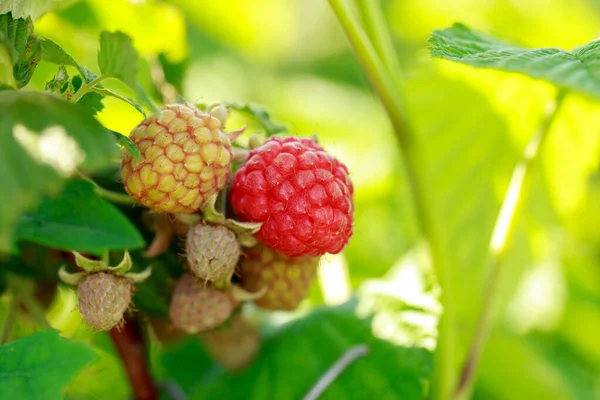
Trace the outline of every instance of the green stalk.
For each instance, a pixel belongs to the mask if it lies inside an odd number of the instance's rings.
[[[442,242],[437,236],[434,228],[434,220],[429,211],[425,178],[420,175],[418,154],[408,118],[405,102],[402,96],[402,75],[389,32],[378,4],[373,0],[359,0],[363,17],[369,36],[362,27],[345,0],[329,0],[331,6],[347,36],[374,90],[379,97],[391,121],[400,148],[420,227],[429,242],[431,255],[443,292],[441,301],[445,311],[438,327],[438,342],[436,350],[435,366],[431,398],[445,400],[451,395],[456,379],[454,345],[455,341],[454,332],[450,322],[454,320],[454,307],[449,288],[449,272],[442,254]]]
[[[88,83],[84,83],[79,89],[76,93],[71,99],[75,104],[78,100],[79,100],[87,93],[93,90],[93,88],[103,80],[109,77],[107,76],[101,75],[96,78]]]
[[[138,204],[134,199],[127,195],[111,191],[103,188],[90,178],[83,174],[77,171],[76,175],[77,177],[90,183],[94,186],[95,193],[99,196],[105,199],[117,204],[130,205],[134,205]]]
[[[532,182],[533,173],[538,162],[540,153],[563,102],[567,91],[561,90],[553,101],[538,130],[526,147],[519,163],[515,168],[494,228],[490,245],[490,252],[489,267],[490,275],[487,281],[480,313],[477,322],[475,333],[462,373],[461,377],[454,394],[454,400],[464,400],[470,398],[472,390],[477,367],[494,322],[492,312],[496,308],[497,296],[495,295],[503,270],[502,266],[514,235],[514,230],[517,222],[527,201]]]
[[[95,183],[94,187],[96,194],[105,199],[109,201],[117,204],[128,205],[135,205],[138,203],[134,199],[127,195],[107,190],[103,188],[96,184]]]
[[[403,145],[409,141],[409,135],[408,131],[409,125],[405,105],[390,77],[385,66],[379,58],[376,51],[365,32],[360,25],[357,16],[352,13],[345,0],[328,0],[331,6],[347,36],[374,90],[380,98],[383,105],[387,112],[394,127],[397,139]]]
[[[400,86],[403,77],[401,65],[397,56],[392,37],[387,27],[387,23],[383,13],[383,10],[379,0],[357,0],[358,9],[362,16],[364,27],[377,53],[383,62],[393,80]]]

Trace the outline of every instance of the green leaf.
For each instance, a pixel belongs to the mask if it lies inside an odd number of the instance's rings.
[[[194,392],[196,388],[200,391],[200,387],[204,387],[204,382],[210,374],[210,370],[214,365],[212,359],[203,348],[197,337],[188,337],[187,339],[175,343],[166,348],[160,355],[159,366],[161,370],[161,378],[171,379],[177,382],[186,393]],[[235,399],[233,395],[228,398]]]
[[[130,397],[130,384],[122,363],[120,356],[114,346],[108,332],[98,332],[93,335],[92,339],[93,350],[97,353],[98,357],[95,362],[88,366],[71,381],[65,391],[65,399],[73,400],[78,399],[126,399]]]
[[[69,86],[70,82],[70,78],[66,69],[64,65],[59,65],[57,74],[49,81],[45,84],[45,90],[58,94],[62,94],[66,92]]]
[[[288,131],[285,126],[277,124],[272,121],[270,116],[266,109],[254,106],[249,104],[241,105],[233,103],[227,103],[226,106],[227,107],[234,110],[244,114],[254,119],[262,126],[266,133],[267,137],[280,133]]]
[[[4,179],[0,191],[0,197],[12,200],[4,203],[0,211],[0,252],[10,250],[12,243],[11,238],[14,226],[21,214],[35,206],[43,194],[56,193],[61,189],[64,177],[71,174],[76,167],[85,172],[90,172],[106,166],[119,156],[118,148],[108,131],[83,107],[66,101],[49,94],[5,90],[0,92],[0,175]]]
[[[0,15],[0,38],[7,41],[14,50],[13,65],[13,75],[15,79],[16,86],[19,88],[24,87],[29,81],[37,65],[41,58],[41,49],[39,39],[33,33],[33,24],[31,19],[13,19],[10,14]]]
[[[12,13],[13,17],[25,19],[30,18],[35,21],[42,15],[59,7],[63,7],[77,0],[4,0],[0,2],[0,14]]]
[[[373,337],[370,328],[370,320],[357,319],[352,308],[347,305],[337,308],[326,308],[318,310],[303,318],[283,326],[264,340],[259,358],[243,374],[214,376],[205,376],[203,384],[191,389],[193,399],[211,398],[278,399],[302,399],[325,372],[343,355],[354,346],[364,344],[368,346],[368,354],[349,365],[324,392],[322,399],[366,398],[415,400],[424,398],[424,376],[420,373],[431,370],[411,361],[415,359],[424,360],[431,366],[431,355],[428,351],[417,348],[401,348]],[[170,362],[179,362],[177,358],[170,356]],[[167,366],[174,374],[179,373]]]
[[[139,62],[137,50],[133,46],[132,39],[127,35],[119,31],[114,32],[102,31],[100,38],[100,50],[98,54],[98,64],[102,75],[116,78],[124,82],[134,90],[141,101],[152,109],[155,113],[159,112],[157,108],[152,102],[137,80],[137,76],[139,69]]]
[[[52,92],[61,96],[68,100],[71,100],[74,94],[81,88],[82,82],[81,76],[77,75],[70,79],[68,74],[64,65],[60,63],[58,72],[53,79],[46,83],[45,90]],[[104,107],[101,101],[103,97],[100,93],[92,92],[87,92],[76,102],[79,104],[87,107],[95,114],[101,111]]]
[[[40,399],[51,400],[58,400],[63,398],[62,390],[72,378],[89,363],[96,358],[96,354],[84,344],[71,342],[59,337],[59,333],[55,331],[47,331],[37,333],[19,340],[0,346],[0,398],[16,400],[36,400]]]
[[[121,80],[131,86],[137,85],[138,61],[138,55],[137,51],[133,46],[132,39],[127,35],[119,31],[114,32],[102,31],[100,38],[100,51],[98,55],[98,65],[103,75],[114,77]]]
[[[45,198],[35,213],[28,213],[22,217],[17,227],[16,238],[33,242],[68,251],[73,250],[100,255],[106,250],[120,250],[144,247],[145,243],[136,227],[112,204],[96,195],[92,184],[84,181],[74,180],[68,182],[60,196]]]
[[[95,9],[92,5],[86,2],[82,2],[78,1],[66,8],[57,11],[56,13],[60,18],[62,20],[66,21],[76,27],[86,29],[95,30],[100,29],[101,23],[97,14],[100,10]]]
[[[65,265],[66,260],[62,255],[60,250],[53,249],[30,242],[22,242],[18,244],[18,255],[13,255],[9,258],[0,262],[0,269],[4,269],[18,275],[39,281],[52,282],[59,282],[58,272],[61,266]]]
[[[0,15],[0,30],[2,37],[6,38],[12,46],[16,54],[17,58],[20,58],[25,52],[28,40],[33,31],[33,25],[30,19],[13,18],[10,13]]]
[[[14,67],[13,72],[17,83],[17,87],[21,88],[27,85],[33,74],[37,65],[41,59],[41,49],[39,39],[33,33],[29,38],[27,42],[26,48],[19,61]]]
[[[9,40],[5,37],[4,33],[0,32],[0,82],[13,82],[13,66],[15,62],[16,57],[15,51],[12,45]],[[8,84],[3,83],[4,85],[9,86]]]
[[[104,107],[101,100],[102,100],[103,96],[96,92],[88,92],[81,97],[77,102],[77,103],[85,106],[91,109],[95,114],[101,111]]]
[[[131,141],[130,138],[117,132],[113,131],[111,131],[113,134],[118,144],[125,147],[132,154],[134,158],[138,160],[141,158],[141,154],[139,149],[136,145],[136,144]]]
[[[76,67],[85,79],[87,84],[97,78],[98,76],[81,65],[70,55],[56,43],[49,39],[42,38],[42,58],[46,61],[62,65],[68,65]],[[145,116],[142,106],[134,100],[120,94],[114,91],[105,88],[99,83],[91,90],[102,96],[112,96],[128,103]],[[87,94],[82,97],[89,97],[82,102],[89,106],[96,112],[100,111],[103,107],[99,101],[99,97],[95,95],[89,95]],[[74,78],[72,83],[74,88],[73,92],[76,92],[81,86],[81,82],[77,83]]]
[[[498,330],[491,336],[490,341],[483,354],[478,375],[477,391],[483,394],[482,398],[491,398],[486,393],[493,393],[493,398],[502,400],[517,399],[543,399],[550,400],[573,399],[596,399],[598,391],[597,374],[597,367],[584,363],[560,336],[528,335],[527,336],[511,334],[505,330]],[[511,381],[511,385],[505,384]]]
[[[521,73],[531,77],[547,81],[559,87],[580,91],[600,98],[600,41],[594,41],[570,52],[555,48],[527,49],[505,43],[486,35],[475,32],[464,25],[458,23],[447,29],[434,31],[428,42],[432,44],[430,51],[433,56],[463,63],[476,67],[490,68]]]
[[[61,47],[58,44],[51,40],[46,38],[40,38],[42,57],[43,60],[49,62],[61,65],[75,66],[88,83],[97,78],[97,75],[82,66],[70,55]]]
[[[483,294],[490,238],[501,203],[494,193],[503,193],[519,157],[519,152],[511,142],[509,129],[502,115],[498,114],[481,93],[462,82],[446,78],[437,70],[430,68],[416,71],[407,82],[407,92],[411,93],[408,103],[409,113],[416,137],[413,150],[416,154],[413,160],[419,180],[427,183],[423,204],[430,214],[431,251],[435,256],[434,261],[437,277],[446,277],[443,289],[452,307],[445,315],[451,327],[448,338],[456,357],[452,362],[454,370],[460,371],[471,339]],[[512,260],[510,268],[516,268],[522,260]],[[447,99],[442,93],[452,93],[452,103]]]

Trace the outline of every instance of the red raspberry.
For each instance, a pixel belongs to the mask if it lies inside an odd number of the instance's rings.
[[[234,178],[231,199],[234,210],[241,219],[253,222],[265,222],[255,236],[268,247],[291,257],[296,257],[305,255],[318,256],[328,253],[335,254],[341,252],[348,242],[352,234],[354,205],[352,197],[353,189],[346,166],[327,153],[323,148],[310,139],[291,137],[270,138],[261,146],[251,151],[246,163],[238,170]]]

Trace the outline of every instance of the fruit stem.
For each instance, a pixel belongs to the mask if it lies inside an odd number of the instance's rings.
[[[154,85],[161,95],[164,104],[171,104],[176,102],[183,97],[178,93],[176,88],[166,80],[164,69],[157,57],[153,57],[151,61],[151,69],[150,67],[151,77]]]
[[[564,90],[560,90],[550,105],[538,130],[525,148],[521,160],[514,169],[505,197],[494,227],[489,249],[489,276],[486,282],[483,300],[475,329],[475,334],[457,386],[453,398],[457,400],[469,398],[471,393],[477,367],[494,322],[493,311],[497,308],[496,304],[499,299],[495,295],[503,270],[502,265],[513,238],[515,226],[526,203],[532,182],[533,173],[539,159],[539,155],[563,103],[567,92]]]
[[[380,99],[392,124],[402,157],[404,169],[413,199],[416,216],[422,233],[427,238],[433,263],[442,291],[441,301],[444,311],[438,327],[438,336],[435,359],[435,366],[431,398],[446,400],[453,389],[457,371],[455,369],[455,333],[452,327],[455,311],[449,284],[450,272],[447,267],[444,244],[435,229],[435,219],[430,211],[427,183],[421,172],[419,155],[402,92],[402,75],[390,37],[380,12],[376,10],[375,4],[367,4],[375,0],[365,0],[363,20],[370,20],[366,22],[372,37],[369,37],[360,24],[358,17],[354,13],[355,9],[349,7],[346,0],[328,0],[347,36],[375,92]],[[377,42],[377,48],[372,45],[371,40]],[[379,56],[386,60],[386,64],[381,61]]]
[[[156,230],[154,238],[149,246],[144,253],[145,257],[149,258],[153,258],[163,253],[168,249],[171,244],[174,234],[172,226],[168,216],[166,215],[158,215],[156,223]]]
[[[202,216],[205,221],[215,224],[222,223],[225,221],[225,216],[222,211],[217,209],[217,202],[219,198],[219,194],[217,193],[208,198],[202,207],[201,212],[202,210]]]
[[[239,162],[245,162],[248,158],[249,155],[249,151],[245,149],[235,147],[232,149],[233,159],[234,161]]]
[[[95,182],[90,178],[78,171],[76,174],[77,177],[90,183],[94,186],[95,193],[99,196],[105,199],[117,204],[130,205],[137,205],[138,203],[132,198],[128,195],[110,191],[101,187]]]
[[[216,289],[225,291],[226,290],[231,287],[231,280],[233,276],[233,272],[230,272],[232,273],[225,277],[218,280],[213,281],[212,284]]]
[[[126,205],[137,205],[137,202],[129,196],[125,194],[118,193],[110,191],[99,186],[99,185],[95,184],[95,192],[101,197],[114,203]]]
[[[136,319],[126,319],[124,326],[120,327],[116,327],[110,330],[110,335],[125,367],[133,392],[135,400],[159,400],[159,394],[150,374],[141,327]]]
[[[76,93],[71,99],[75,104],[78,100],[79,100],[87,93],[91,91],[95,86],[108,77],[109,76],[105,76],[101,75],[96,78],[88,83],[84,83]]]

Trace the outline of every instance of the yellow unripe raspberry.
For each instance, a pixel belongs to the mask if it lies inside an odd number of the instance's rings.
[[[249,292],[256,292],[266,289],[265,293],[253,302],[259,307],[271,310],[295,310],[307,296],[311,285],[316,276],[319,261],[319,257],[301,257],[291,258],[260,245],[259,245],[244,251],[245,255],[237,265],[242,287]]]
[[[232,148],[229,138],[221,129],[221,122],[216,118],[188,104],[173,104],[160,107],[160,115],[150,115],[132,131],[129,137],[140,149],[142,159],[136,160],[125,147],[122,154],[121,172],[126,191],[136,200],[157,212],[180,213],[190,213],[198,210],[209,197],[223,189],[231,173]]]

